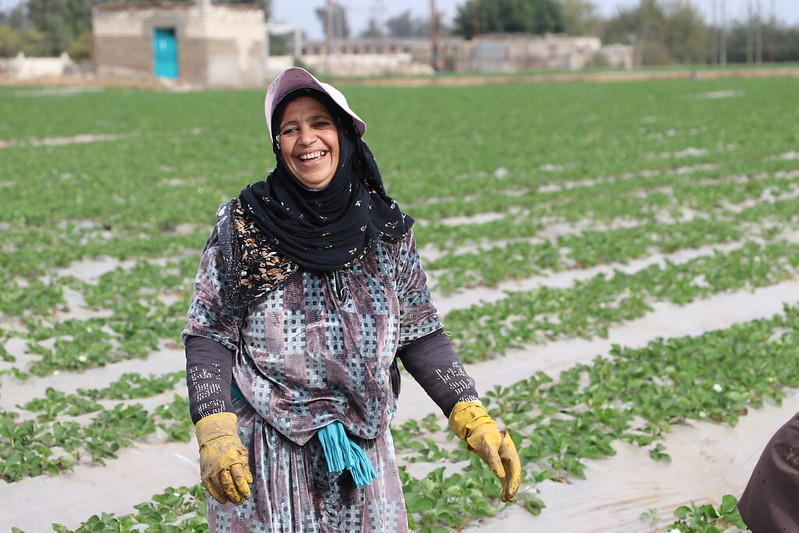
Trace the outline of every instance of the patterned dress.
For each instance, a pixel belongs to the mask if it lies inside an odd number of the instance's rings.
[[[443,327],[431,297],[411,230],[397,242],[376,241],[362,261],[343,271],[323,273],[298,269],[279,286],[243,310],[224,305],[227,282],[218,223],[203,252],[184,334],[214,339],[237,353],[233,365],[234,403],[239,419],[239,435],[248,452],[254,479],[251,496],[242,506],[222,505],[208,497],[208,519],[211,532],[374,532],[395,533],[409,530],[389,425],[396,411],[399,382],[395,356],[399,347]],[[330,473],[315,431],[336,420],[342,423],[352,440],[362,447],[378,475],[370,484],[359,490],[346,469],[343,474]]]

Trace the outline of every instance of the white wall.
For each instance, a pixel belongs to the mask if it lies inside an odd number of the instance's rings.
[[[17,80],[37,78],[47,76],[59,76],[63,74],[67,68],[75,65],[66,52],[62,53],[60,57],[27,57],[21,51],[18,55],[12,58],[0,58],[0,75],[8,78]]]

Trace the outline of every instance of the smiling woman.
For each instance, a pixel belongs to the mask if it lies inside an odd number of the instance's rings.
[[[513,501],[520,483],[521,466],[513,441],[488,415],[445,332],[421,265],[410,219],[385,192],[379,168],[362,137],[367,125],[350,109],[343,94],[298,67],[285,70],[269,87],[264,105],[277,166],[266,180],[249,186],[218,210],[218,220],[203,252],[184,334],[190,407],[200,449],[201,478],[208,491],[208,521],[211,532],[263,531],[393,533],[409,531],[400,475],[389,425],[396,413],[399,385],[398,359],[443,411],[456,435],[467,443],[502,482],[502,500]]]

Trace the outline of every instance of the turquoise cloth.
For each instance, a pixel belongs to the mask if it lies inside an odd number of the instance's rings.
[[[247,400],[240,389],[235,381],[231,381],[231,398],[239,399],[240,400],[246,402]]]
[[[370,461],[363,450],[349,438],[340,422],[334,422],[318,430],[318,436],[323,448],[330,472],[340,473],[345,469],[349,470],[357,487],[361,488],[377,477]]]

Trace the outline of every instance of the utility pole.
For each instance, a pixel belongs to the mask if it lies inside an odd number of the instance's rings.
[[[374,0],[372,11],[375,28],[378,32],[381,39],[384,37],[384,6],[382,0]]]
[[[776,25],[776,15],[775,0],[771,0],[771,8],[769,30],[769,62],[773,64],[776,60],[776,45],[775,41]]]
[[[439,57],[438,34],[438,17],[435,0],[430,0],[430,30],[432,58],[432,66],[435,72],[439,72]]]
[[[750,0],[747,4],[747,28],[746,51],[746,61],[747,65],[751,65],[754,61],[754,41],[753,18],[754,20],[752,1]]]
[[[719,12],[719,5],[718,0],[712,0],[712,7],[713,23],[715,30],[714,40],[713,47],[714,45],[713,56],[713,63],[717,65],[720,63],[720,37],[721,29],[720,31]]]
[[[326,11],[325,15],[326,35],[326,55],[329,56],[331,51],[332,45],[332,0],[326,0]]]
[[[326,39],[325,50],[325,60],[324,58],[325,69],[328,74],[331,72],[331,57],[330,59],[332,44],[332,0],[326,0],[325,27],[325,35]]]
[[[726,15],[726,0],[720,0],[721,10],[721,43],[720,47],[721,49],[720,66],[726,67],[727,61],[727,38]]]
[[[763,22],[761,1],[757,0],[756,9],[756,23],[755,55],[757,64],[761,65],[763,61]]]
[[[472,39],[479,37],[480,33],[479,5],[479,0],[472,0],[472,18],[473,28]]]

